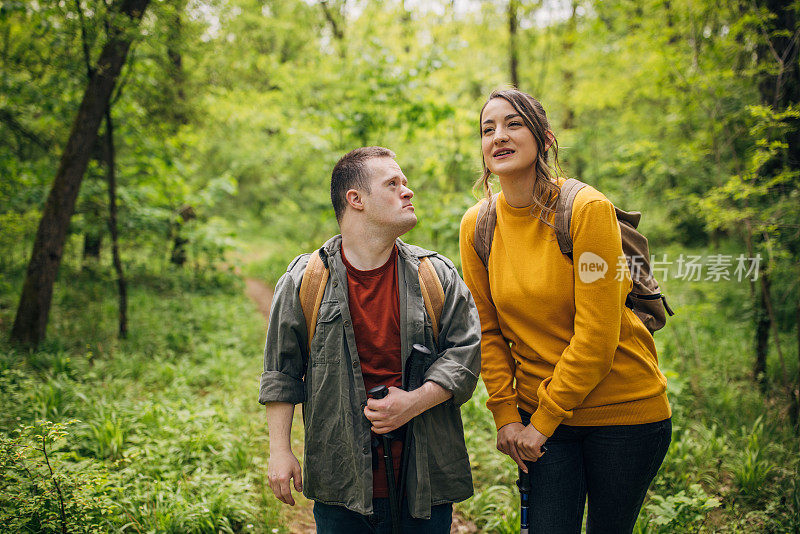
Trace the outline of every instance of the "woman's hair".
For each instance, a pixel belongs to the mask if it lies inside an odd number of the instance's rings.
[[[563,174],[558,159],[558,144],[554,136],[552,144],[548,150],[547,145],[549,138],[547,133],[551,128],[543,107],[540,102],[527,93],[514,89],[505,89],[492,92],[481,110],[479,118],[479,131],[481,131],[480,122],[483,111],[488,103],[494,98],[504,98],[520,114],[526,127],[532,132],[537,145],[537,158],[535,164],[535,180],[532,193],[533,205],[533,210],[539,209],[539,218],[546,224],[550,225],[546,219],[548,214],[553,211],[560,189],[556,183],[556,178]],[[482,175],[476,183],[475,187],[481,187],[488,201],[491,197],[492,192],[490,187],[489,180],[492,174],[482,157],[483,170]],[[550,166],[548,160],[552,151],[554,166]]]

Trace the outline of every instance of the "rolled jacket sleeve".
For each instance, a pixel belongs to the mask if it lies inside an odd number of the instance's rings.
[[[452,393],[454,405],[459,406],[471,398],[477,383],[481,363],[480,348],[481,336],[478,312],[472,297],[467,287],[461,279],[456,270],[449,261],[433,261],[443,286],[445,297],[442,311],[438,344],[438,357],[427,370],[424,379],[433,381]]]
[[[263,369],[260,380],[259,403],[264,404],[271,402],[285,402],[295,404],[304,402],[305,398],[304,376],[308,354],[308,337],[305,320],[299,298],[299,287],[308,255],[297,258],[290,266],[288,271],[281,278],[276,286],[270,313],[264,352]]]

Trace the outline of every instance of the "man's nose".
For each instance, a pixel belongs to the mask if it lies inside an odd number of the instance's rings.
[[[406,186],[403,186],[403,190],[402,194],[403,198],[412,198],[414,194],[413,190],[412,190]]]

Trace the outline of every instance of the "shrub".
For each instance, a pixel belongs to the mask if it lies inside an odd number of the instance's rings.
[[[59,423],[40,421],[34,426],[20,426],[8,437],[0,435],[0,521],[10,532],[51,532],[94,533],[107,531],[111,521],[118,509],[109,496],[107,473],[100,465],[88,460],[75,461],[74,455],[60,449],[64,446],[68,428],[75,422]]]

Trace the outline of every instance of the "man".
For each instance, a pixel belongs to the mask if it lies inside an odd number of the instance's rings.
[[[269,483],[278,500],[294,506],[290,482],[313,501],[318,533],[390,532],[388,485],[381,446],[373,450],[374,437],[396,430],[414,418],[409,435],[407,481],[402,504],[403,531],[449,534],[453,503],[472,496],[472,482],[459,408],[473,394],[480,368],[480,325],[473,299],[451,262],[438,254],[402,242],[399,237],[415,226],[417,220],[411,200],[413,195],[392,151],[379,147],[363,147],[344,155],[332,171],[331,197],[341,234],[328,240],[318,253],[329,270],[311,343],[298,292],[311,254],[296,257],[276,286],[269,322],[259,400],[266,408],[270,436]],[[422,258],[430,259],[445,293],[436,340],[422,294],[417,272]],[[432,350],[421,387],[412,391],[401,390],[412,345],[421,344]],[[301,480],[301,468],[289,445],[294,405],[303,402],[305,436],[304,459],[305,477]],[[403,443],[395,441],[391,447],[397,482]],[[367,390],[378,385],[390,386],[384,399],[367,398]]]

